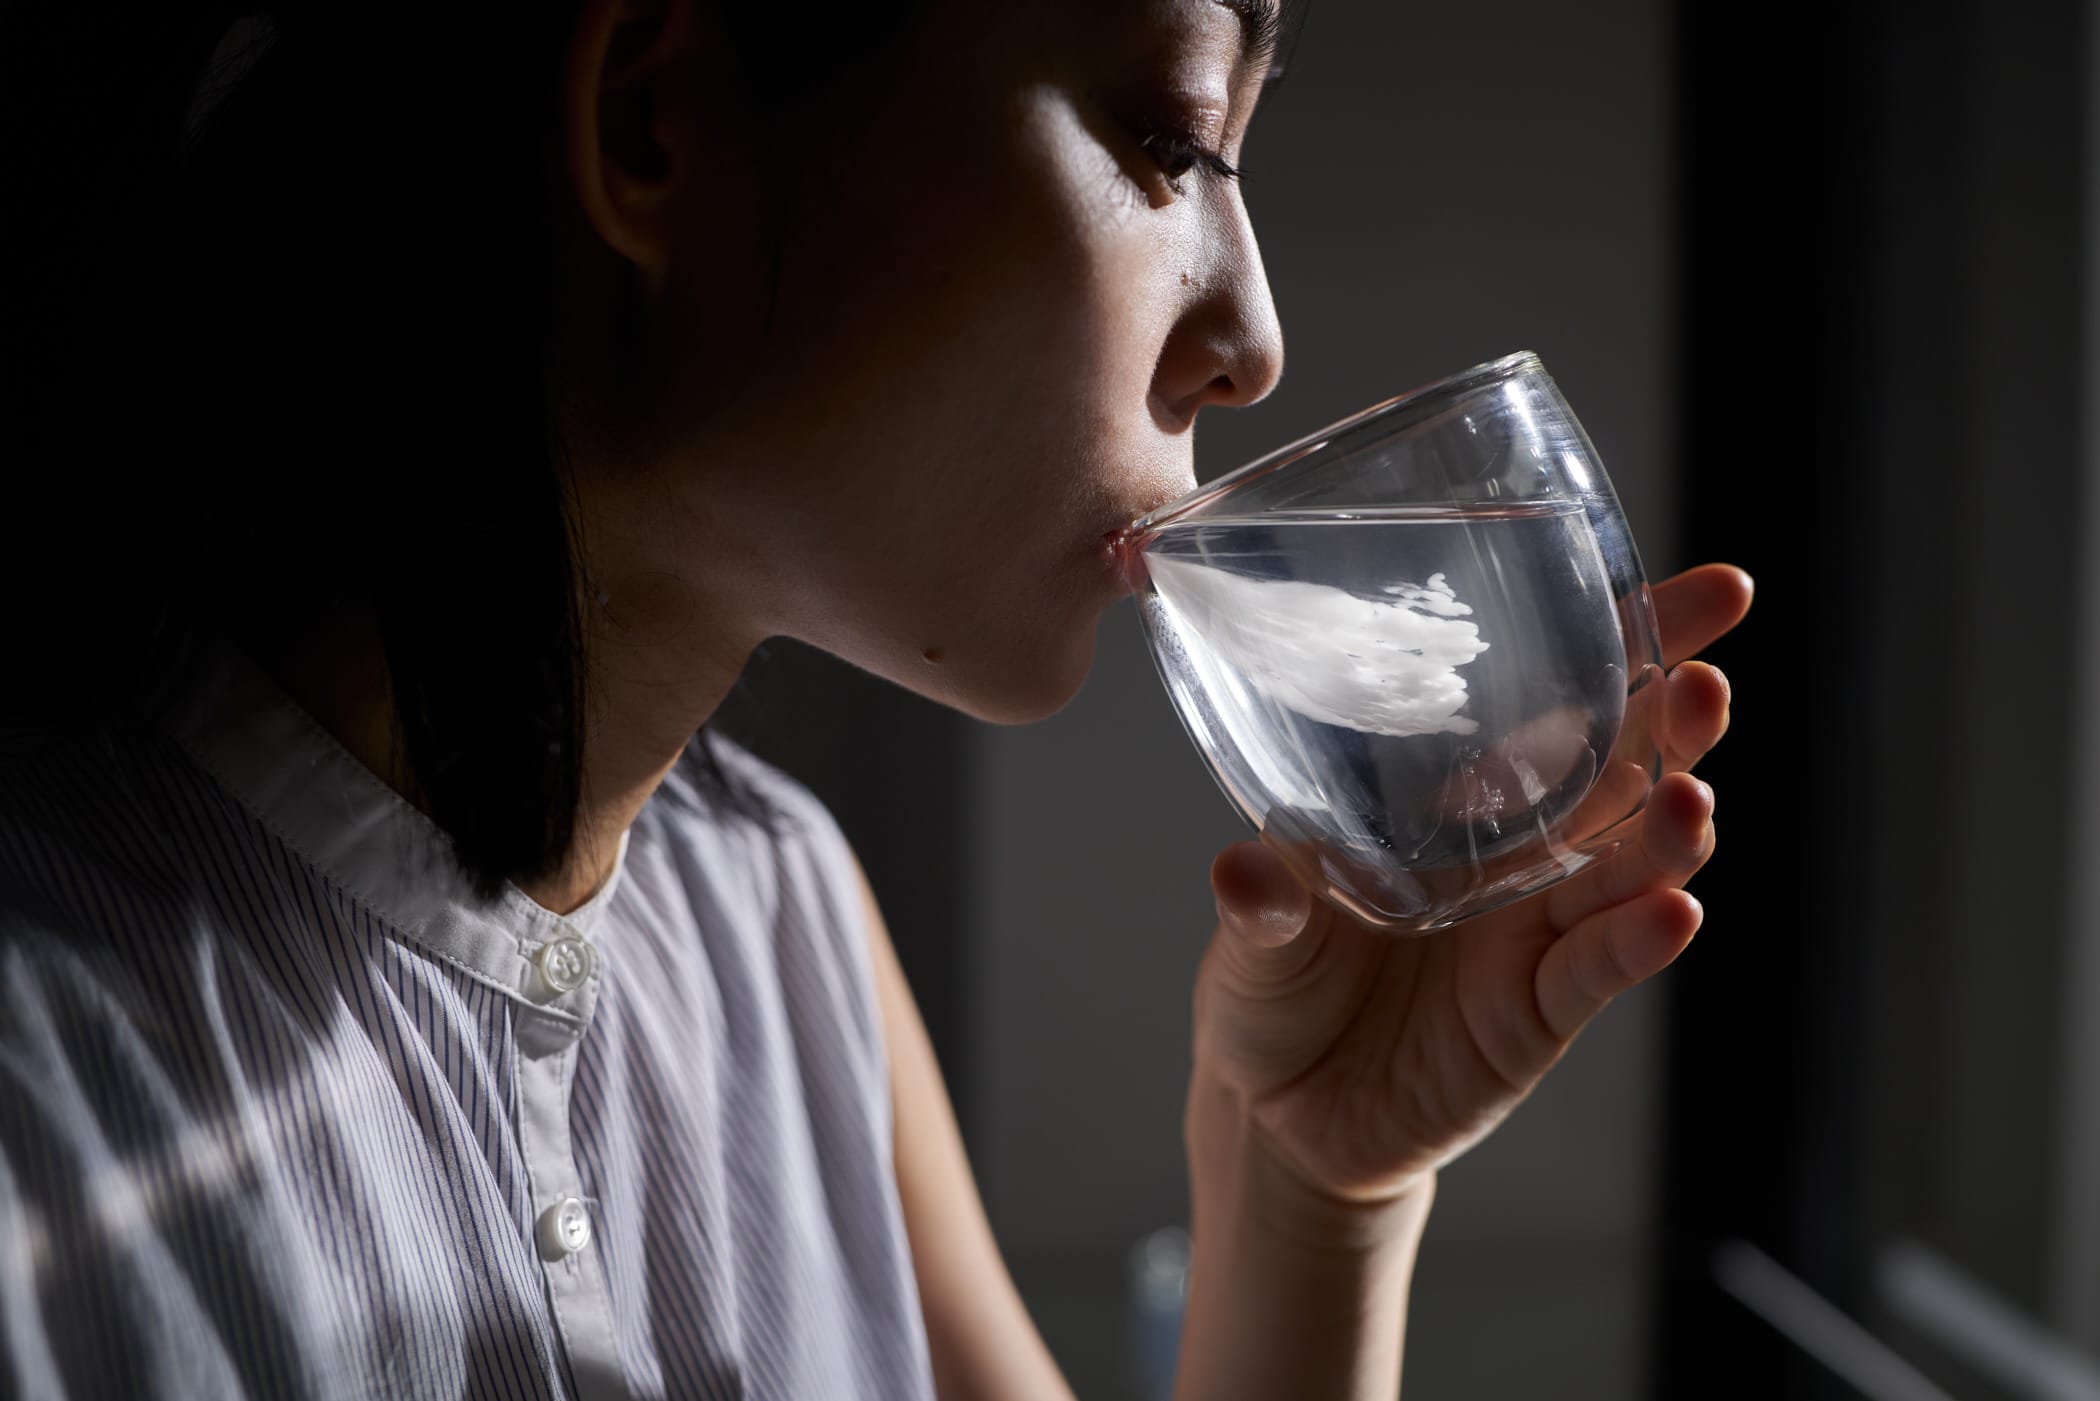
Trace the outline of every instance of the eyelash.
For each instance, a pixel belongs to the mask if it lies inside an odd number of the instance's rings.
[[[1138,143],[1160,167],[1170,186],[1178,194],[1184,193],[1180,181],[1191,169],[1200,168],[1215,178],[1234,180],[1241,178],[1242,170],[1229,162],[1221,155],[1203,147],[1184,134],[1161,128],[1142,128]]]

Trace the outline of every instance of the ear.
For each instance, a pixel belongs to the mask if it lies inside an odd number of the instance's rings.
[[[664,288],[673,241],[671,211],[678,193],[695,177],[697,85],[708,42],[692,0],[584,0],[564,61],[561,108],[564,171],[586,220],[607,245],[636,266],[652,296]]]

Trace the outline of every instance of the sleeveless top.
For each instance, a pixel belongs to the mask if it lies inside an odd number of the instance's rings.
[[[180,698],[118,734],[0,746],[0,1393],[31,1397],[930,1398],[925,1334],[892,1166],[889,1082],[866,935],[842,832],[810,791],[721,736],[698,734],[622,840],[614,873],[583,907],[563,917],[509,886],[495,902],[476,900],[436,826],[363,766],[225,636],[205,624],[187,646]],[[712,741],[718,762],[772,813],[735,812],[700,780],[697,745]]]

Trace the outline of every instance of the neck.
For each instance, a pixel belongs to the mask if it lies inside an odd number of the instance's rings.
[[[691,599],[668,597],[660,575],[616,587],[590,615],[583,787],[574,840],[556,873],[516,882],[525,895],[555,913],[568,914],[592,896],[610,876],[622,837],[697,730],[712,715],[741,671],[748,649],[695,644]],[[402,759],[392,741],[394,709],[378,624],[369,610],[353,604],[246,609],[223,618],[229,633],[281,688],[375,775],[405,797],[413,791]],[[675,651],[666,645],[665,623],[674,617],[678,624]]]

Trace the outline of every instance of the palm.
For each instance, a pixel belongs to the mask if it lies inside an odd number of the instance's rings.
[[[1719,674],[1696,663],[1672,673],[1663,703],[1666,769],[1633,840],[1614,856],[1548,891],[1449,929],[1409,939],[1374,929],[1295,889],[1254,889],[1283,871],[1279,861],[1266,878],[1232,868],[1270,855],[1258,847],[1229,849],[1214,872],[1226,921],[1204,959],[1197,986],[1198,1067],[1236,1088],[1279,1155],[1314,1187],[1355,1201],[1380,1197],[1461,1154],[1494,1128],[1556,1062],[1580,1028],[1611,996],[1663,967],[1690,941],[1698,906],[1676,890],[1711,851],[1708,796],[1698,783],[1682,775],[1725,730],[1728,695]],[[1747,580],[1731,569],[1711,567],[1678,576],[1655,590],[1666,660],[1673,666],[1738,621],[1748,606]]]

